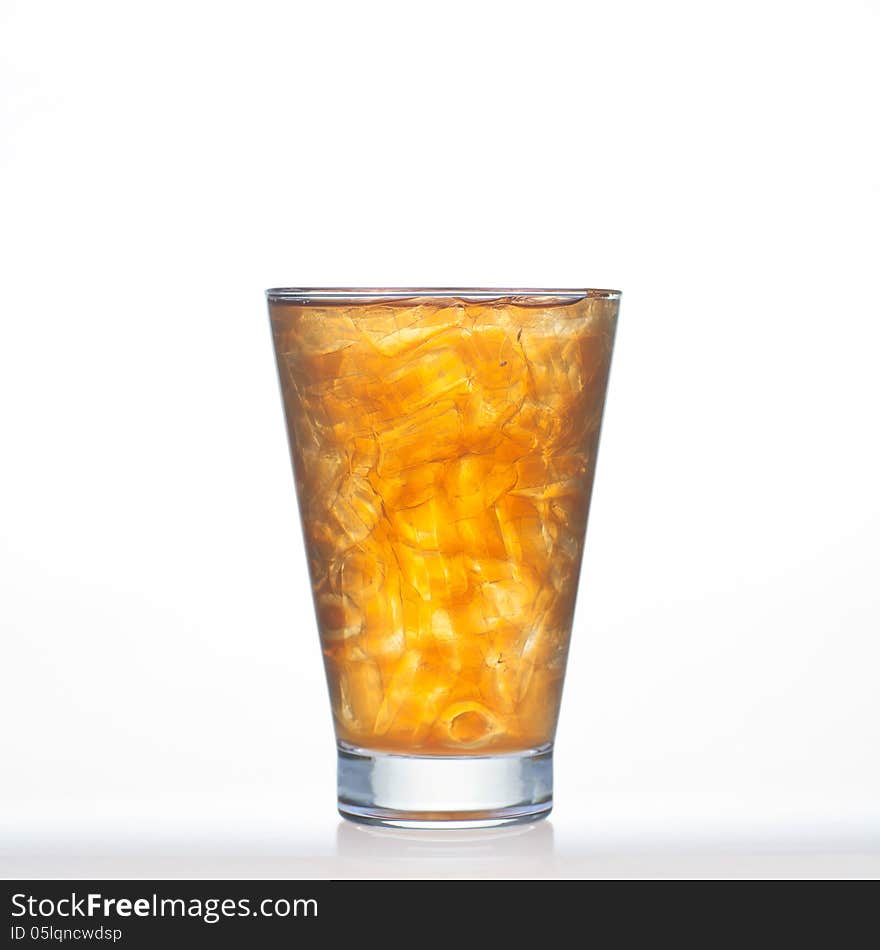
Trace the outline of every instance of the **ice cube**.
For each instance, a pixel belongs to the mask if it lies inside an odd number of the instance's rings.
[[[443,710],[438,723],[444,730],[451,743],[462,748],[474,748],[487,744],[500,730],[500,724],[494,713],[480,702],[472,700],[453,703]]]

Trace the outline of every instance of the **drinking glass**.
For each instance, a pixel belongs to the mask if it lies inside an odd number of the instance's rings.
[[[338,806],[346,818],[405,827],[480,827],[541,818],[552,808],[552,758],[620,296],[618,291],[584,289],[393,288],[277,288],[267,294],[313,597],[338,747]]]

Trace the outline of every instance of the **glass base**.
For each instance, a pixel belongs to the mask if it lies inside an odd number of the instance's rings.
[[[552,808],[552,744],[520,752],[487,756],[413,756],[377,752],[351,746],[340,742],[338,746],[338,805],[340,814],[349,820],[394,827],[425,829],[494,827],[537,820],[547,816]]]

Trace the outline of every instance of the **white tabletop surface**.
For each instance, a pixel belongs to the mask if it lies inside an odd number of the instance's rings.
[[[880,878],[880,837],[869,828],[856,826],[819,829],[751,825],[721,832],[684,825],[664,835],[606,821],[605,829],[592,823],[593,816],[566,813],[565,808],[543,822],[495,830],[430,832],[383,829],[350,823],[335,817],[329,808],[313,814],[234,816],[225,825],[218,814],[193,815],[186,821],[155,820],[141,824],[133,814],[84,817],[75,831],[68,817],[62,826],[44,822],[9,830],[3,836],[0,873],[5,878],[217,879],[536,878],[556,879],[769,878]]]

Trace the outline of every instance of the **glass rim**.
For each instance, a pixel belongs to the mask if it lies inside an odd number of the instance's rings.
[[[265,292],[269,301],[310,303],[318,301],[339,302],[347,301],[360,302],[375,300],[402,300],[412,298],[435,299],[452,298],[470,300],[518,299],[547,298],[572,302],[583,299],[618,299],[622,296],[619,290],[588,288],[530,288],[508,287],[325,287],[283,287],[269,288]]]

